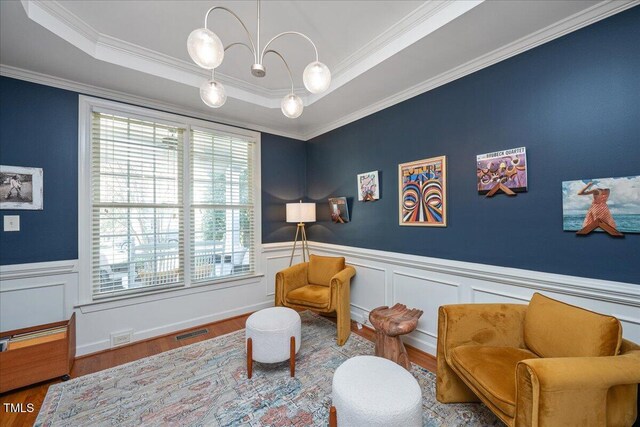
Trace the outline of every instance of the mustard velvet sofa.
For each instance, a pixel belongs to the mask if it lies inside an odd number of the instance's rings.
[[[442,306],[439,310],[438,327],[436,396],[438,401],[445,403],[483,401],[507,426],[581,426],[632,426],[637,416],[637,395],[640,378],[640,346],[622,338],[622,327],[617,318],[592,312],[551,299],[540,294],[535,294],[528,305],[506,304],[467,304]]]
[[[350,301],[350,280],[355,274],[355,269],[345,264],[345,257],[330,257],[310,255],[309,262],[300,263],[276,273],[275,305],[303,309],[308,309],[322,313],[331,314],[335,313],[337,321],[337,344],[341,346],[345,344],[351,334]]]

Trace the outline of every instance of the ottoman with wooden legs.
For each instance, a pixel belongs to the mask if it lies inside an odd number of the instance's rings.
[[[290,376],[295,377],[295,355],[299,351],[301,343],[301,318],[295,310],[284,307],[271,307],[254,313],[247,318],[245,331],[246,341],[247,363],[247,372],[248,378],[252,378],[253,361],[264,363],[277,363],[290,359]]]

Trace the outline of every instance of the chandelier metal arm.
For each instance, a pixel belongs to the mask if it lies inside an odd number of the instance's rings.
[[[247,48],[252,54],[253,55],[254,53],[250,46],[245,43],[239,42],[234,42],[236,43],[232,43],[225,47],[224,48],[225,54],[227,50],[237,45],[241,45]]]
[[[272,53],[278,56],[283,62],[288,72],[289,78],[290,78],[291,88],[291,93],[294,93],[294,86],[291,69],[287,62],[282,55],[278,52],[274,50],[271,49],[264,52],[265,57],[267,53]]]
[[[317,48],[315,44],[309,37],[302,33],[293,31],[287,31],[279,34],[273,37],[265,46],[260,56],[260,61],[257,63],[261,64],[265,54],[270,44],[277,39],[285,35],[291,34],[300,36],[306,39],[313,47],[315,52],[316,60],[318,62],[318,52]]]
[[[238,15],[229,9],[225,7],[217,6],[210,8],[207,12],[205,16],[204,28],[208,28],[208,18],[211,12],[215,10],[223,10],[229,13],[236,18],[236,19],[241,25],[245,31],[249,40],[251,44],[251,50],[254,56],[255,61],[259,60],[258,59],[258,53],[257,51],[251,35],[243,21],[242,21]]]

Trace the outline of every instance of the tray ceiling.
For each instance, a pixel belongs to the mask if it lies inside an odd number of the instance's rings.
[[[265,59],[268,75],[261,80],[250,74],[251,56],[242,49],[230,50],[215,75],[227,88],[228,101],[221,109],[210,109],[201,102],[197,89],[208,74],[192,63],[186,51],[186,38],[191,31],[203,25],[204,12],[213,5],[227,6],[241,16],[252,33],[256,32],[256,6],[255,2],[217,1],[90,1],[25,1],[19,2],[0,2],[0,74],[163,109],[221,122],[270,132],[305,140],[487,66],[638,4],[639,0],[599,1],[491,1],[266,1],[261,4],[261,45],[278,32],[290,30],[304,32],[318,45],[320,58],[332,71],[332,84],[328,91],[319,95],[310,95],[302,86],[302,70],[313,58],[313,50],[301,38],[284,38],[275,45],[291,65],[297,94],[304,99],[305,109],[300,119],[288,119],[280,113],[280,101],[289,84],[284,68],[273,57]],[[213,13],[209,24],[226,45],[247,38],[231,15]]]

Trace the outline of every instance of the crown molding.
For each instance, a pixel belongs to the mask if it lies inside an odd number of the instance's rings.
[[[195,118],[217,123],[268,133],[298,140],[303,140],[302,134],[284,131],[243,121],[220,118],[212,119],[211,115],[198,110],[190,109],[183,106],[150,98],[133,95],[122,92],[73,81],[49,75],[2,64],[0,64],[0,76],[12,78],[71,91],[78,93],[121,102],[139,106]]]
[[[304,140],[309,140],[335,129],[365,117],[470,74],[575,31],[640,4],[640,0],[607,0],[575,14],[486,54],[395,94],[325,125],[316,128],[304,134]]]

